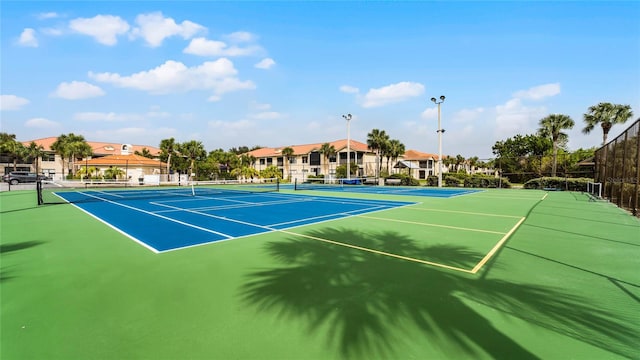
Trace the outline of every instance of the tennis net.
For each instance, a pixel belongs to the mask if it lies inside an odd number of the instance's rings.
[[[349,179],[343,178],[332,179],[312,178],[305,181],[300,182],[296,179],[294,187],[295,190],[344,190],[345,187],[354,186],[364,185],[366,181],[362,178],[353,178]]]
[[[39,181],[36,186],[39,205],[88,202],[99,201],[121,201],[139,199],[144,199],[182,197],[186,198],[193,197],[214,197],[231,196],[235,194],[270,192],[279,191],[279,179],[254,179],[253,182],[231,180],[211,181],[196,181],[182,184],[136,185],[130,182],[115,181],[89,182],[67,182]]]

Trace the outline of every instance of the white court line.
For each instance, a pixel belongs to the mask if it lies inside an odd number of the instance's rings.
[[[229,205],[223,205],[203,207],[189,208],[190,210],[199,211],[219,210],[223,210],[245,208],[264,206],[268,205],[289,204],[307,202],[313,200],[307,199],[301,199],[299,200],[277,200],[259,203],[251,203],[247,202],[243,204]],[[162,213],[180,211],[184,208],[178,208],[180,209],[162,210],[157,211],[154,213]],[[151,202],[151,204],[161,206],[166,202]]]
[[[164,204],[157,204],[160,206],[172,208],[176,210],[182,211],[199,215],[218,219],[241,224],[273,231],[276,230],[262,225],[251,223],[239,220],[211,214],[203,213],[189,209],[186,209]]]
[[[95,198],[105,202],[111,203],[115,205],[123,207],[157,217],[173,222],[189,227],[215,234],[228,238],[233,238],[232,236],[219,232],[188,223],[158,214],[131,206],[106,199],[90,194],[84,192],[80,192],[81,194]]]
[[[208,245],[231,240],[244,238],[263,234],[265,233],[259,234],[250,234],[230,239],[218,240],[185,246],[183,247],[179,247],[161,251],[161,253],[170,252],[192,247]],[[300,227],[304,227],[304,226],[321,224],[326,222],[340,220],[347,218],[362,216],[358,214],[352,214],[344,217],[315,222],[312,224],[303,224],[292,226],[282,229],[269,229],[273,232],[281,232],[286,233],[285,229],[286,230],[294,229]],[[397,206],[390,209],[398,208],[415,205],[414,203]],[[386,207],[379,210],[369,211],[369,213],[373,213],[389,209],[390,208]]]
[[[506,233],[500,232],[487,230],[459,227],[444,225],[418,222],[401,220],[376,217],[361,215],[360,217],[372,219],[376,220],[380,220],[392,222],[396,222],[416,225],[425,226],[446,228],[465,231],[478,232],[496,234],[502,235]]]
[[[306,218],[302,219],[279,223],[267,225],[268,226],[273,227],[282,225],[298,223],[306,221],[324,218],[332,217],[338,215],[344,215],[344,217],[357,216],[359,215],[353,213],[365,211],[370,212],[378,211],[379,209],[390,208],[387,206],[379,206],[368,209],[361,209],[344,212],[335,213],[319,216]]]

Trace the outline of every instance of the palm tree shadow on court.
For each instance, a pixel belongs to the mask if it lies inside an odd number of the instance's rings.
[[[554,288],[483,278],[299,237],[293,236],[286,240],[266,243],[266,251],[283,266],[251,272],[241,290],[242,299],[261,313],[272,313],[284,319],[294,317],[306,319],[310,335],[329,329],[329,346],[337,348],[343,357],[393,358],[406,335],[407,324],[415,326],[424,337],[425,346],[441,346],[442,351],[456,357],[482,357],[481,351],[496,359],[529,359],[538,358],[468,304],[473,303],[489,307],[501,313],[517,317],[542,327],[628,357],[633,355],[632,345],[637,334],[621,320],[583,299]],[[456,261],[475,254],[463,247],[449,246],[420,247],[409,238],[393,232],[365,234],[347,229],[328,229],[306,233],[312,236],[341,242],[356,243],[360,246],[457,266]]]

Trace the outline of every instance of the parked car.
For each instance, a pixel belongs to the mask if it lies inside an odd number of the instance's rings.
[[[23,171],[14,171],[3,176],[2,179],[3,182],[7,182],[13,185],[16,185],[20,183],[24,183],[35,182],[38,180],[52,180],[48,176],[42,175],[43,174],[38,175],[34,173]]]

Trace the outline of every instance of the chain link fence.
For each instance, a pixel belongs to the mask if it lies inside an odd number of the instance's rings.
[[[621,134],[613,140],[597,150],[595,154],[595,181],[602,184],[603,191],[602,196],[618,206],[627,210],[636,216],[640,216],[639,206],[640,158],[640,119],[639,119]]]

